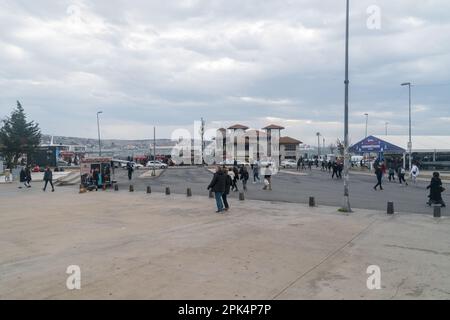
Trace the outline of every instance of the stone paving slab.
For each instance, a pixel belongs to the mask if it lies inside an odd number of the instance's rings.
[[[215,213],[214,200],[199,196],[190,198],[180,195],[167,196],[159,193],[97,192],[78,194],[71,189],[59,189],[57,193],[32,192],[1,198],[0,223],[0,299],[259,299],[426,299],[431,298],[450,299],[450,221],[447,217],[437,220],[429,216],[401,214],[390,217],[381,212],[361,210],[345,216],[332,207],[309,208],[305,205],[257,201],[231,202],[232,210],[223,215]],[[81,269],[81,290],[67,290],[66,285],[66,268],[70,265],[79,265]],[[381,268],[381,290],[367,290],[367,266],[376,264]]]

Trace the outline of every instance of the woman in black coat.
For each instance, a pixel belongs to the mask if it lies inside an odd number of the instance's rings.
[[[442,193],[445,189],[442,186],[442,182],[439,176],[439,172],[434,172],[429,186],[426,188],[431,190],[430,191],[428,205],[437,204],[441,204],[442,208],[446,206],[445,203],[442,198]]]
[[[227,200],[227,197],[230,192],[230,189],[232,184],[232,180],[229,174],[228,175],[228,170],[229,169],[225,168],[223,170],[226,177],[225,190],[226,191],[222,194],[222,198],[225,209],[227,212],[229,209],[229,204]]]

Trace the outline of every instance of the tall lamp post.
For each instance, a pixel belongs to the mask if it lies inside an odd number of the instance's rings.
[[[412,165],[412,143],[411,124],[411,83],[409,82],[405,83],[402,83],[401,86],[408,86],[409,92],[409,140],[408,145],[409,163],[409,169],[411,169]]]
[[[385,122],[385,135],[388,136],[388,126],[389,122]]]
[[[369,137],[368,136],[368,118],[369,114],[367,113],[364,114],[366,118],[365,129],[365,138]]]
[[[320,153],[320,136],[321,136],[320,132],[318,132],[316,133],[318,140],[318,159],[319,161]]]
[[[97,114],[97,119],[98,135],[99,151],[99,156],[101,156],[101,142],[100,131],[99,118],[99,114],[101,114],[104,112],[102,111],[98,111]]]
[[[344,128],[344,194],[342,211],[347,212],[351,212],[350,202],[349,197],[349,155],[348,151],[349,145],[349,139],[348,135],[349,131],[349,110],[348,106],[349,98],[349,0],[346,0],[346,29],[345,52],[345,105]]]

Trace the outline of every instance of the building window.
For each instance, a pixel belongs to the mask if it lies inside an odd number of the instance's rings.
[[[297,147],[295,144],[289,144],[285,145],[285,151],[296,151]]]

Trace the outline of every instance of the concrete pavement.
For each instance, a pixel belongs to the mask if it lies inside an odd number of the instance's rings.
[[[58,188],[56,193],[44,193],[35,189],[22,193],[3,192],[7,186],[0,185],[1,210],[0,215],[0,298],[77,299],[354,299],[450,299],[450,235],[448,231],[450,219],[444,218],[437,220],[429,216],[402,214],[391,217],[376,211],[362,210],[346,215],[338,213],[335,207],[310,208],[297,204],[261,201],[231,201],[232,210],[223,215],[214,213],[214,200],[201,196],[169,195],[105,191],[77,194],[72,188]],[[70,291],[66,287],[66,267],[77,264],[81,269],[81,290]],[[365,284],[369,276],[366,272],[369,265],[378,265],[381,270],[381,290],[369,290]]]

